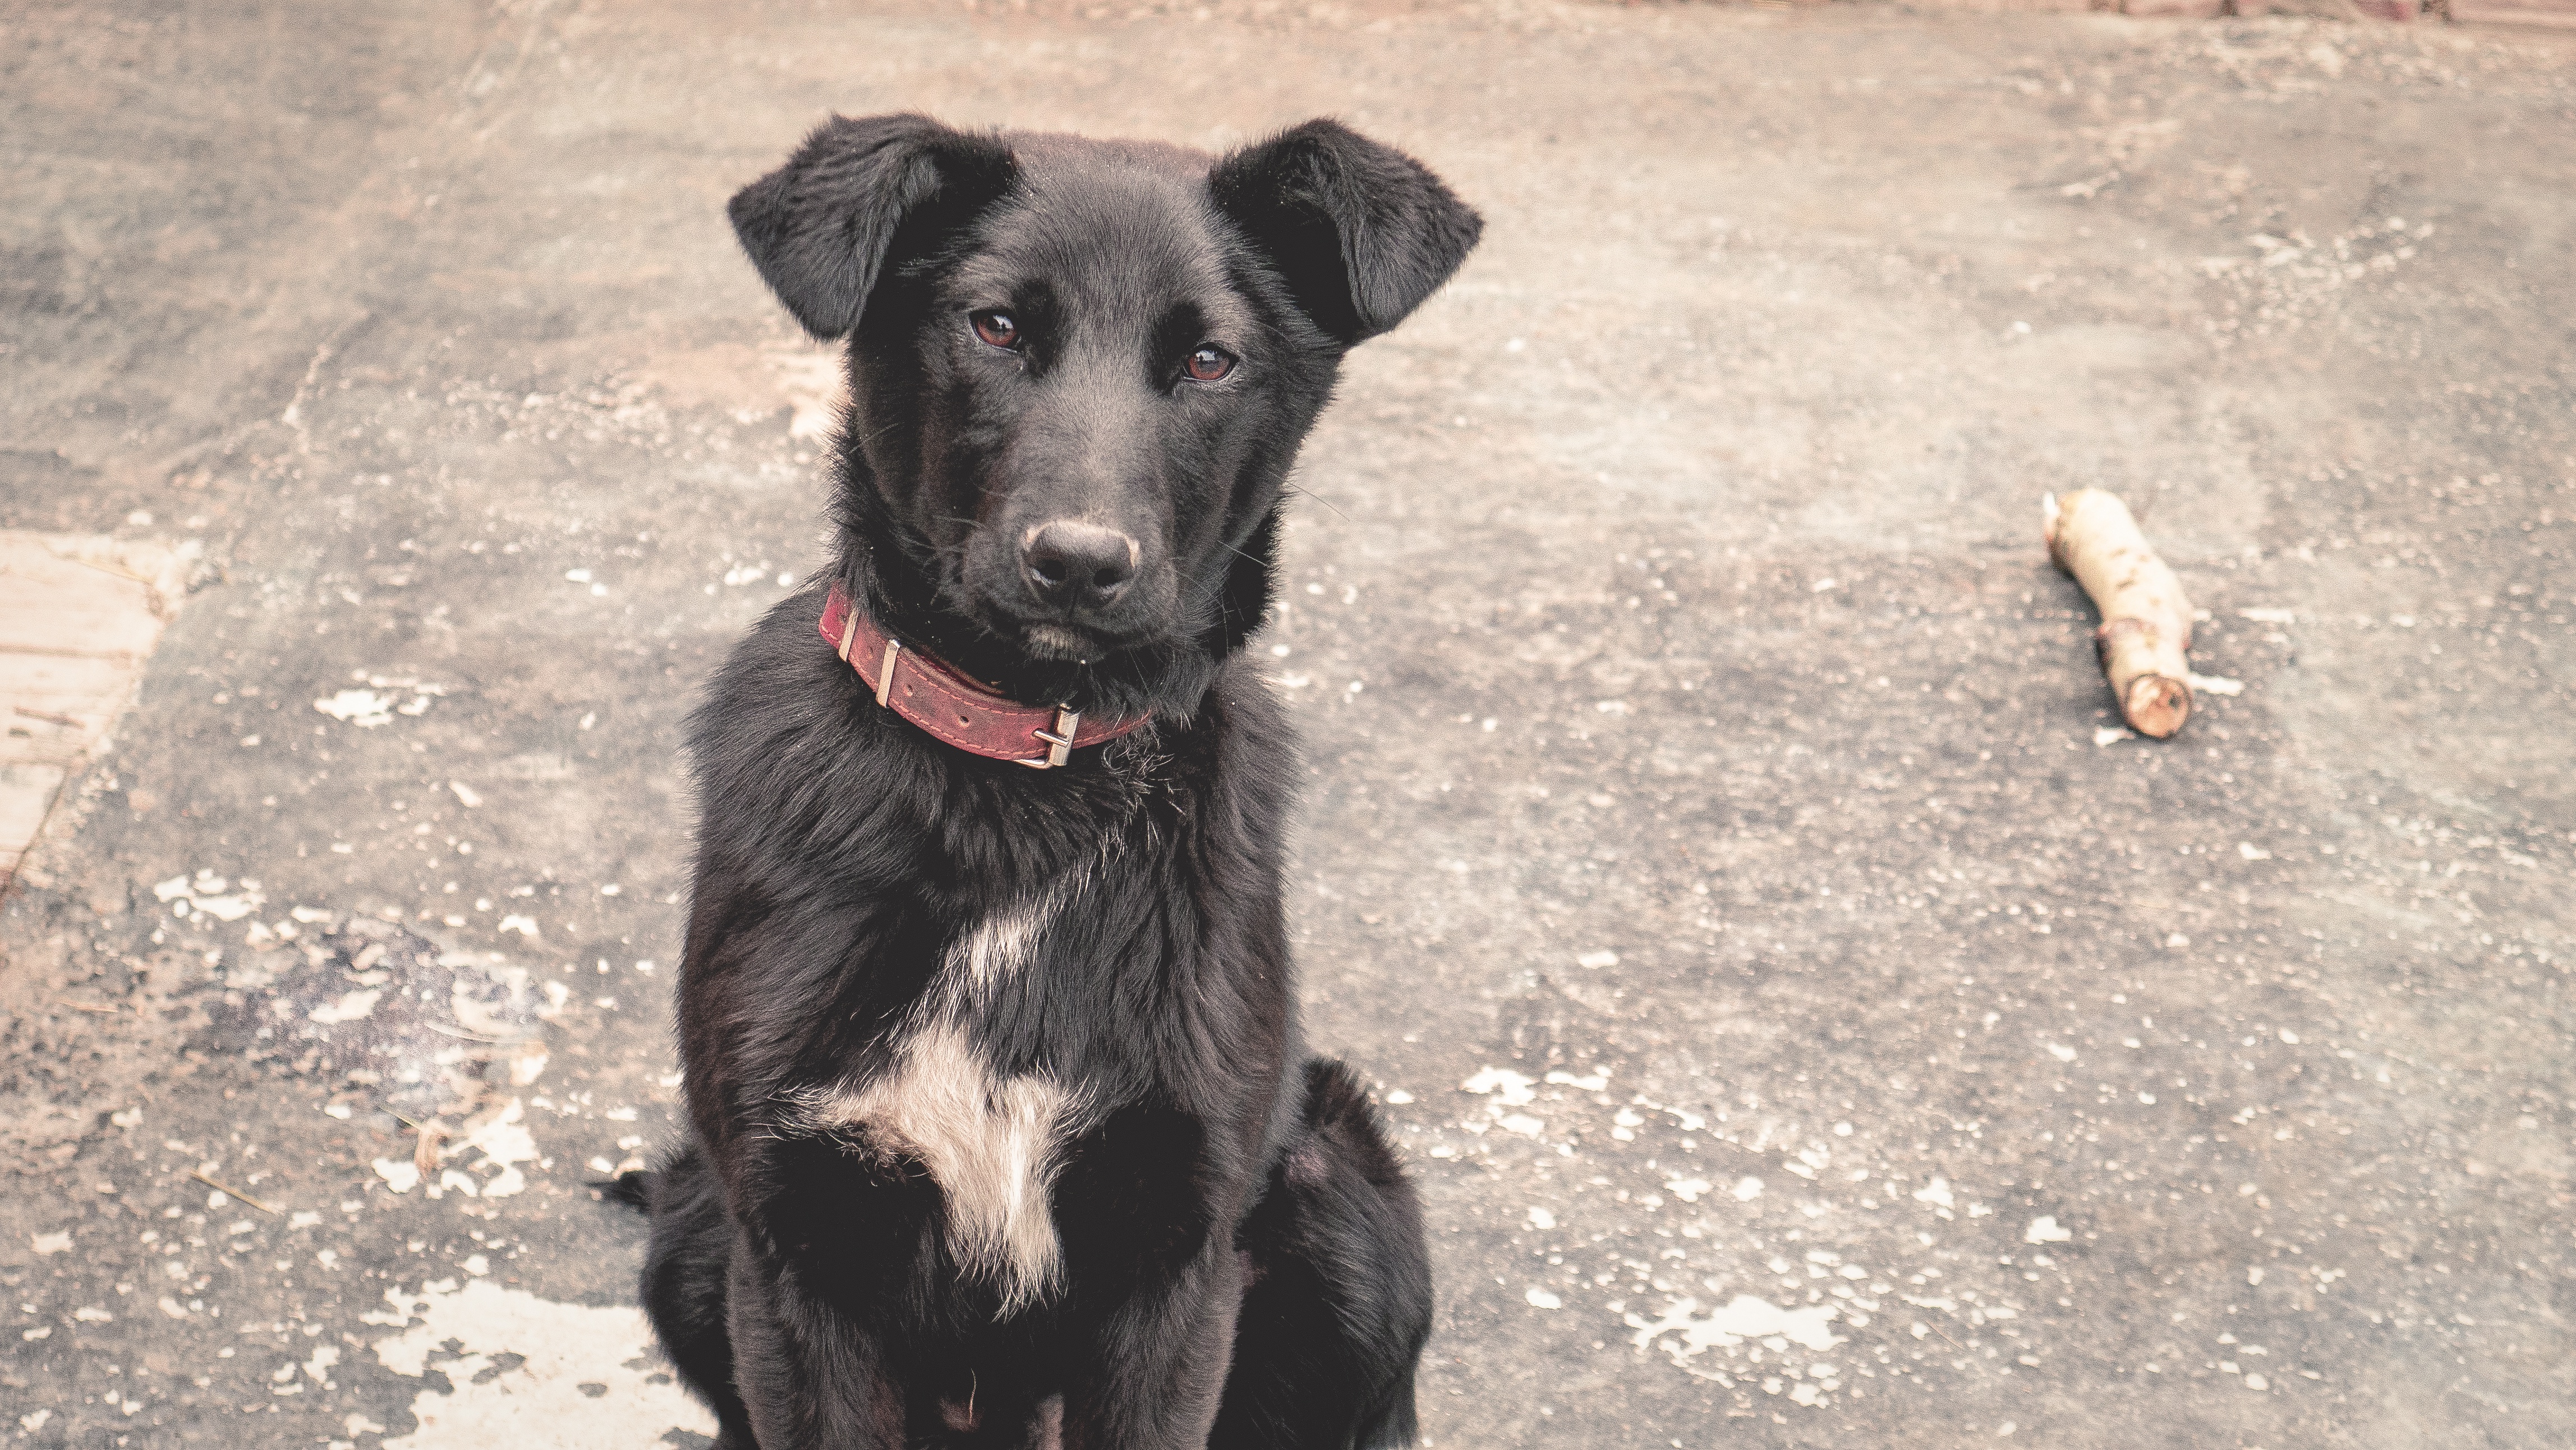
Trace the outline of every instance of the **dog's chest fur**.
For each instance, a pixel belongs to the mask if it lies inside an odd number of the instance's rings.
[[[1059,889],[984,916],[951,946],[919,1003],[864,1080],[821,1085],[801,1092],[797,1128],[849,1141],[867,1151],[899,1155],[919,1163],[941,1192],[949,1251],[961,1269],[995,1287],[1005,1316],[1041,1298],[1060,1282],[1061,1252],[1049,1195],[1067,1143],[1088,1125],[1099,1106],[1084,1091],[1043,1072],[1003,1072],[977,1041],[976,1019],[1029,968],[1040,938],[1061,909],[1066,891]]]

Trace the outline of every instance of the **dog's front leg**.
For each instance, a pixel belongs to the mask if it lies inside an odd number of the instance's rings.
[[[1203,1449],[1212,1427],[1229,1365],[1244,1285],[1242,1262],[1222,1236],[1212,1236],[1208,1247],[1160,1282],[1139,1287],[1101,1327],[1093,1349],[1094,1366],[1083,1387],[1067,1397],[1063,1450]]]
[[[801,1286],[794,1266],[769,1263],[747,1246],[736,1249],[728,1279],[727,1314],[734,1359],[735,1382],[754,1430],[757,1450],[901,1450],[904,1439],[904,1398],[887,1367],[876,1335]]]

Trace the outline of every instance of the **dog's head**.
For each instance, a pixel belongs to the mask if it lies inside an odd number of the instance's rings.
[[[781,168],[736,195],[729,209],[739,237],[778,297],[815,337],[847,338],[852,400],[842,431],[842,512],[852,579],[892,624],[1022,698],[1094,709],[1188,708],[1266,608],[1274,511],[1297,446],[1330,395],[1343,353],[1400,321],[1451,274],[1478,237],[1480,220],[1419,163],[1329,121],[1314,121],[1220,159],[1164,145],[956,131],[921,116],[831,120]]]

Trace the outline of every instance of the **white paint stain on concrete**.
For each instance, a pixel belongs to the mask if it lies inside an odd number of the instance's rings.
[[[418,1425],[410,1434],[382,1441],[385,1450],[482,1450],[505,1444],[516,1450],[620,1450],[659,1443],[674,1428],[712,1436],[714,1419],[673,1381],[652,1347],[652,1332],[641,1310],[630,1307],[591,1307],[550,1301],[474,1278],[458,1288],[446,1282],[410,1296],[388,1291],[387,1300],[412,1324],[372,1346],[379,1361],[398,1374],[419,1379],[434,1367],[448,1377],[449,1390],[424,1387],[410,1406]],[[521,1362],[483,1379],[505,1356],[520,1356]]]
[[[521,1099],[516,1097],[467,1121],[463,1132],[452,1141],[449,1151],[473,1150],[481,1154],[471,1167],[490,1176],[482,1181],[453,1167],[442,1169],[434,1180],[427,1179],[412,1159],[378,1158],[371,1167],[394,1193],[406,1193],[428,1181],[427,1197],[438,1198],[453,1190],[469,1197],[504,1197],[523,1192],[528,1182],[518,1165],[531,1162],[550,1167],[550,1161],[542,1157],[524,1121],[526,1111]]]
[[[1509,1069],[1488,1066],[1459,1084],[1461,1091],[1486,1096],[1486,1114],[1493,1124],[1508,1132],[1531,1138],[1543,1137],[1545,1121],[1530,1114],[1510,1112],[1511,1108],[1532,1102],[1536,1096],[1536,1079]],[[1487,1125],[1470,1119],[1460,1125],[1469,1133],[1483,1133]]]
[[[394,699],[372,690],[358,689],[345,689],[326,699],[318,699],[312,703],[317,710],[361,728],[379,727],[391,722]]]
[[[480,1196],[487,1198],[507,1196],[521,1192],[527,1184],[518,1164],[539,1161],[539,1154],[529,1130],[523,1125],[524,1109],[521,1099],[512,1097],[496,1113],[469,1123],[460,1145],[477,1150],[482,1156],[474,1166],[480,1170],[497,1170],[493,1177],[480,1185]]]
[[[447,694],[445,687],[405,677],[393,678],[356,671],[352,677],[370,688],[348,688],[313,703],[315,709],[359,728],[372,728],[388,724],[396,714],[417,718],[429,708],[433,697]],[[407,692],[411,699],[401,699]]]
[[[1777,1349],[1793,1342],[1812,1351],[1823,1351],[1842,1341],[1828,1328],[1841,1309],[1831,1302],[1787,1309],[1753,1295],[1737,1295],[1726,1304],[1703,1314],[1697,1299],[1685,1298],[1673,1302],[1661,1318],[1651,1320],[1633,1311],[1623,1316],[1634,1332],[1633,1342],[1640,1350],[1659,1343],[1678,1366],[1695,1375],[1703,1373],[1689,1362],[1712,1347],[1731,1349],[1749,1340],[1778,1341]]]
[[[2025,1231],[2025,1242],[2032,1244],[2044,1244],[2069,1241],[2072,1237],[2071,1231],[2059,1225],[2055,1217],[2046,1215],[2033,1218]]]
[[[363,1019],[371,1015],[382,994],[381,989],[365,989],[347,992],[335,1002],[314,1006],[308,1014],[310,1020],[320,1024],[331,1025]]]
[[[152,889],[159,900],[170,905],[174,916],[190,921],[208,915],[224,922],[236,921],[256,911],[266,900],[258,882],[244,878],[237,883],[202,867],[193,876],[181,875],[156,884]]]
[[[1461,1083],[1461,1090],[1470,1093],[1492,1096],[1497,1104],[1515,1106],[1531,1102],[1535,1098],[1534,1079],[1509,1069],[1488,1066]]]

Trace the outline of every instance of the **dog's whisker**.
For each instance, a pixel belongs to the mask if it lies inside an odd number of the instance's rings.
[[[1283,494],[1306,498],[1334,512],[1346,521],[1350,521],[1350,516],[1329,500],[1302,487],[1290,484],[1282,487]]]

